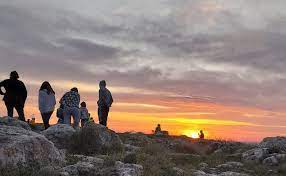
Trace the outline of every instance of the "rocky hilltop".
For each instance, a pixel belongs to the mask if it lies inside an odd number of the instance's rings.
[[[281,137],[265,138],[260,144],[248,144],[228,141],[206,140],[196,140],[184,136],[148,135],[141,133],[128,133],[116,134],[115,132],[97,124],[89,124],[85,127],[79,130],[75,130],[71,127],[67,125],[55,125],[44,131],[35,130],[25,123],[9,117],[0,118],[0,176],[79,176],[257,176],[286,176],[286,137]]]

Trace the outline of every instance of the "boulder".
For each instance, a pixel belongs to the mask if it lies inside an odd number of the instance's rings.
[[[74,128],[69,125],[63,124],[58,124],[50,127],[46,130],[41,133],[48,139],[54,143],[57,148],[62,149],[66,149],[69,144],[70,139],[71,137],[76,131]]]
[[[104,160],[94,157],[87,157],[78,155],[78,157],[83,159],[83,161],[80,161],[76,164],[64,167],[61,171],[61,175],[72,176],[105,176],[109,175],[120,176],[141,176],[143,173],[143,167],[139,165],[131,164],[124,164],[121,162],[115,162],[115,164],[111,166],[110,165],[106,165],[104,164]]]
[[[70,141],[69,148],[70,146],[69,151],[76,154],[92,155],[97,154],[104,154],[119,153],[123,152],[124,148],[123,144],[119,137],[114,131],[110,130],[104,126],[97,124],[91,123],[89,124],[88,124],[83,128],[75,133]]]
[[[269,156],[270,153],[268,149],[266,148],[257,148],[250,150],[243,153],[242,155],[242,159],[247,162],[248,161],[253,161],[257,163],[259,163]]]
[[[54,144],[47,139],[42,135],[22,128],[12,126],[0,125],[0,168],[7,168],[5,167],[14,168],[19,164],[23,166],[31,166],[29,165],[38,166],[60,166],[63,162],[64,158],[60,153],[58,149],[54,145]]]
[[[276,152],[274,153],[280,153],[284,152],[285,154],[286,150],[286,137],[270,137],[263,139],[263,141],[259,144],[259,148],[268,148],[272,153]]]
[[[269,157],[263,160],[263,164],[271,166],[275,166],[279,164],[279,162],[275,156],[270,156],[272,157]]]
[[[15,118],[9,117],[8,116],[6,117],[0,118],[0,125],[12,126],[19,127],[23,128],[27,130],[31,130],[31,129],[28,123],[21,121]]]

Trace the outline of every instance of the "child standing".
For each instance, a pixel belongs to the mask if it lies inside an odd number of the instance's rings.
[[[89,113],[87,107],[86,102],[82,102],[81,104],[80,111],[81,127],[83,127],[89,120]]]

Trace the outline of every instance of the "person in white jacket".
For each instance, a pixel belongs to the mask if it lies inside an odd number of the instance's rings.
[[[39,92],[39,98],[38,100],[39,104],[39,108],[42,118],[45,128],[45,129],[49,128],[49,121],[55,109],[56,101],[55,97],[55,93],[51,86],[49,82],[45,81],[41,86]]]

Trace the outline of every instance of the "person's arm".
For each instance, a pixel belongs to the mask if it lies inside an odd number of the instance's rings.
[[[23,101],[24,104],[27,98],[27,90],[25,85],[22,81],[20,84],[20,94],[23,98],[24,103]]]
[[[5,81],[0,82],[0,95],[4,95],[5,94],[2,90],[2,86],[3,88],[5,86],[5,82],[7,81],[3,80]]]
[[[103,98],[103,92],[100,88],[99,93],[99,98],[97,104],[98,102],[98,105],[102,102]]]
[[[55,94],[53,94],[53,105],[55,106],[56,105],[56,101]]]
[[[66,92],[60,100],[59,103],[61,104],[65,104],[65,98],[67,93]]]
[[[38,103],[40,112],[43,112],[44,108],[44,105],[46,101],[45,100],[46,97],[44,93],[45,92],[39,91]]]

